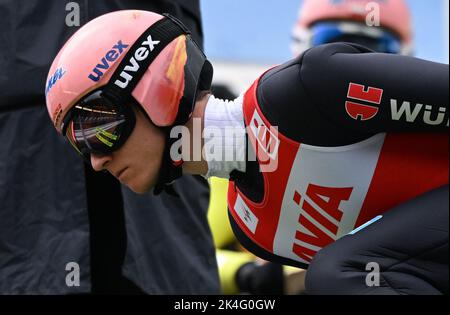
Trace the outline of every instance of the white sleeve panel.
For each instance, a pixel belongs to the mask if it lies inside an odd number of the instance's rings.
[[[234,170],[245,172],[246,165],[245,161],[246,157],[246,139],[245,128],[242,105],[243,103],[243,95],[232,101],[225,101],[211,96],[208,101],[205,111],[204,120],[204,130],[203,134],[205,142],[204,157],[208,164],[208,172],[206,177],[214,176],[224,178],[229,178],[230,173]]]

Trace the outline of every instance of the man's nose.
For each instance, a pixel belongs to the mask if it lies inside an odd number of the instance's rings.
[[[109,154],[99,154],[91,153],[90,157],[91,161],[92,168],[96,171],[101,171],[105,169],[106,169],[107,164],[112,160],[112,156]]]

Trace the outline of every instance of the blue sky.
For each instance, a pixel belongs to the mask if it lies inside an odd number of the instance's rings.
[[[301,1],[297,0],[201,0],[205,39],[205,50],[210,59],[250,62],[255,63],[279,63],[291,58],[289,46],[291,29],[296,19]],[[414,24],[415,51],[417,57],[440,62],[447,62],[444,43],[444,11],[443,0],[408,0],[412,13]]]

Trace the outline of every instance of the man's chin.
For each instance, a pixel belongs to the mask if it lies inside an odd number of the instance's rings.
[[[157,183],[157,181],[159,174],[156,174],[156,176],[152,174],[152,176],[146,176],[148,175],[144,173],[139,176],[132,176],[127,178],[123,183],[125,185],[131,190],[135,193],[140,194],[145,194],[151,191],[153,187],[155,187]]]
[[[127,187],[135,193],[138,194],[144,194],[149,192],[153,187],[153,186],[149,184],[135,183],[129,183],[131,184],[126,184]]]

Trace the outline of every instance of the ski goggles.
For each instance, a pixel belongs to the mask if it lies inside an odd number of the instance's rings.
[[[109,154],[119,149],[126,141],[133,130],[135,125],[135,115],[130,105],[124,104],[115,104],[103,95],[101,91],[96,91],[77,103],[65,117],[62,127],[62,133],[74,148],[85,160],[90,161],[90,154]]]
[[[356,23],[346,22],[321,22],[311,26],[310,42],[312,46],[320,45],[335,42],[349,42],[359,44],[368,48],[376,52],[398,54],[402,52],[402,44],[399,38],[392,33],[384,29],[376,27],[370,27]]]

